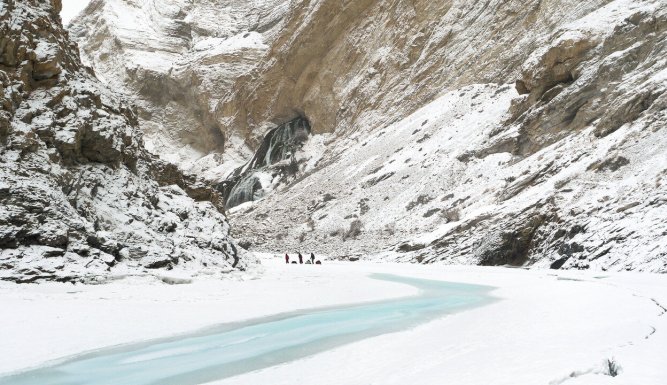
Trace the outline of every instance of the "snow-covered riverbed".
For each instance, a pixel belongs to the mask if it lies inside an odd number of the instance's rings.
[[[323,265],[286,265],[277,259],[265,261],[265,270],[258,279],[223,281],[196,279],[191,284],[171,285],[145,278],[133,278],[96,286],[74,286],[69,284],[17,285],[0,283],[0,305],[4,311],[0,321],[0,375],[41,365],[48,361],[99,348],[191,332],[205,327],[302,309],[402,297],[417,294],[415,287],[368,278],[370,273],[387,273],[413,277],[489,285],[499,288],[491,294],[502,300],[486,306],[451,315],[404,331],[373,337],[292,362],[216,382],[220,384],[290,384],[295,383],[344,384],[440,384],[444,383],[461,384],[667,384],[667,316],[661,306],[667,303],[667,276],[640,274],[605,274],[582,272],[531,271],[499,268],[420,266],[395,264],[327,263]],[[609,377],[609,359],[620,369],[617,377]]]
[[[488,295],[493,287],[403,277],[385,274],[373,274],[373,278],[412,286],[419,289],[419,295],[368,303],[344,305],[335,307],[307,309],[211,328],[188,335],[128,345],[119,348],[103,349],[40,368],[5,377],[0,377],[0,385],[30,385],[37,384],[60,385],[84,384],[89,385],[113,385],[124,384],[147,385],[196,385],[235,376],[297,360],[347,344],[379,335],[400,331],[451,314],[494,302],[494,298]]]

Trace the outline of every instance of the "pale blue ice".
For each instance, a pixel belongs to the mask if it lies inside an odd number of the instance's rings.
[[[399,299],[322,309],[305,310],[201,331],[195,334],[102,350],[78,356],[47,366],[0,379],[0,385],[180,385],[200,384],[296,360],[335,347],[369,337],[402,330],[447,314],[486,304],[493,300],[489,294],[491,287],[445,282],[376,274],[374,278],[411,285],[421,289],[418,295]]]

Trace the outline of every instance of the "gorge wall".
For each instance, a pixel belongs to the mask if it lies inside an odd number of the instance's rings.
[[[174,168],[152,156],[144,149],[135,111],[123,98],[100,83],[81,63],[78,49],[60,23],[60,1],[6,0],[0,4],[0,176],[0,279],[21,282],[44,280],[96,282],[118,275],[141,274],[158,269],[185,269],[197,274],[218,274],[246,268],[250,262],[229,236],[229,226],[221,208],[210,202],[213,192],[197,185]]]
[[[230,213],[235,232],[250,249],[267,251],[312,250],[344,258],[369,258],[435,263],[507,264],[519,266],[667,271],[665,165],[667,4],[662,1],[599,0],[582,2],[565,0],[393,1],[237,1],[95,0],[69,28],[97,75],[137,102],[139,123],[147,138],[149,149],[184,169],[218,183],[251,158],[269,129],[301,115],[309,120],[313,134],[297,157],[300,173],[275,183],[272,193],[252,204],[241,205]]]

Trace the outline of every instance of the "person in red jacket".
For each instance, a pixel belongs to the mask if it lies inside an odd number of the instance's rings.
[[[286,252],[285,256],[285,260],[288,265],[289,263],[289,256]]]

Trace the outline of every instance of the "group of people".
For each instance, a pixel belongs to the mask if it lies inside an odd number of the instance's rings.
[[[321,261],[319,260],[315,260],[315,257],[313,253],[310,253],[310,258],[305,261],[305,264],[314,264],[321,265]],[[303,256],[299,251],[298,256],[298,264],[304,264],[304,260]],[[285,257],[285,263],[290,264],[290,257],[286,252]],[[294,261],[291,261],[292,264],[297,264],[297,260],[292,260]]]

